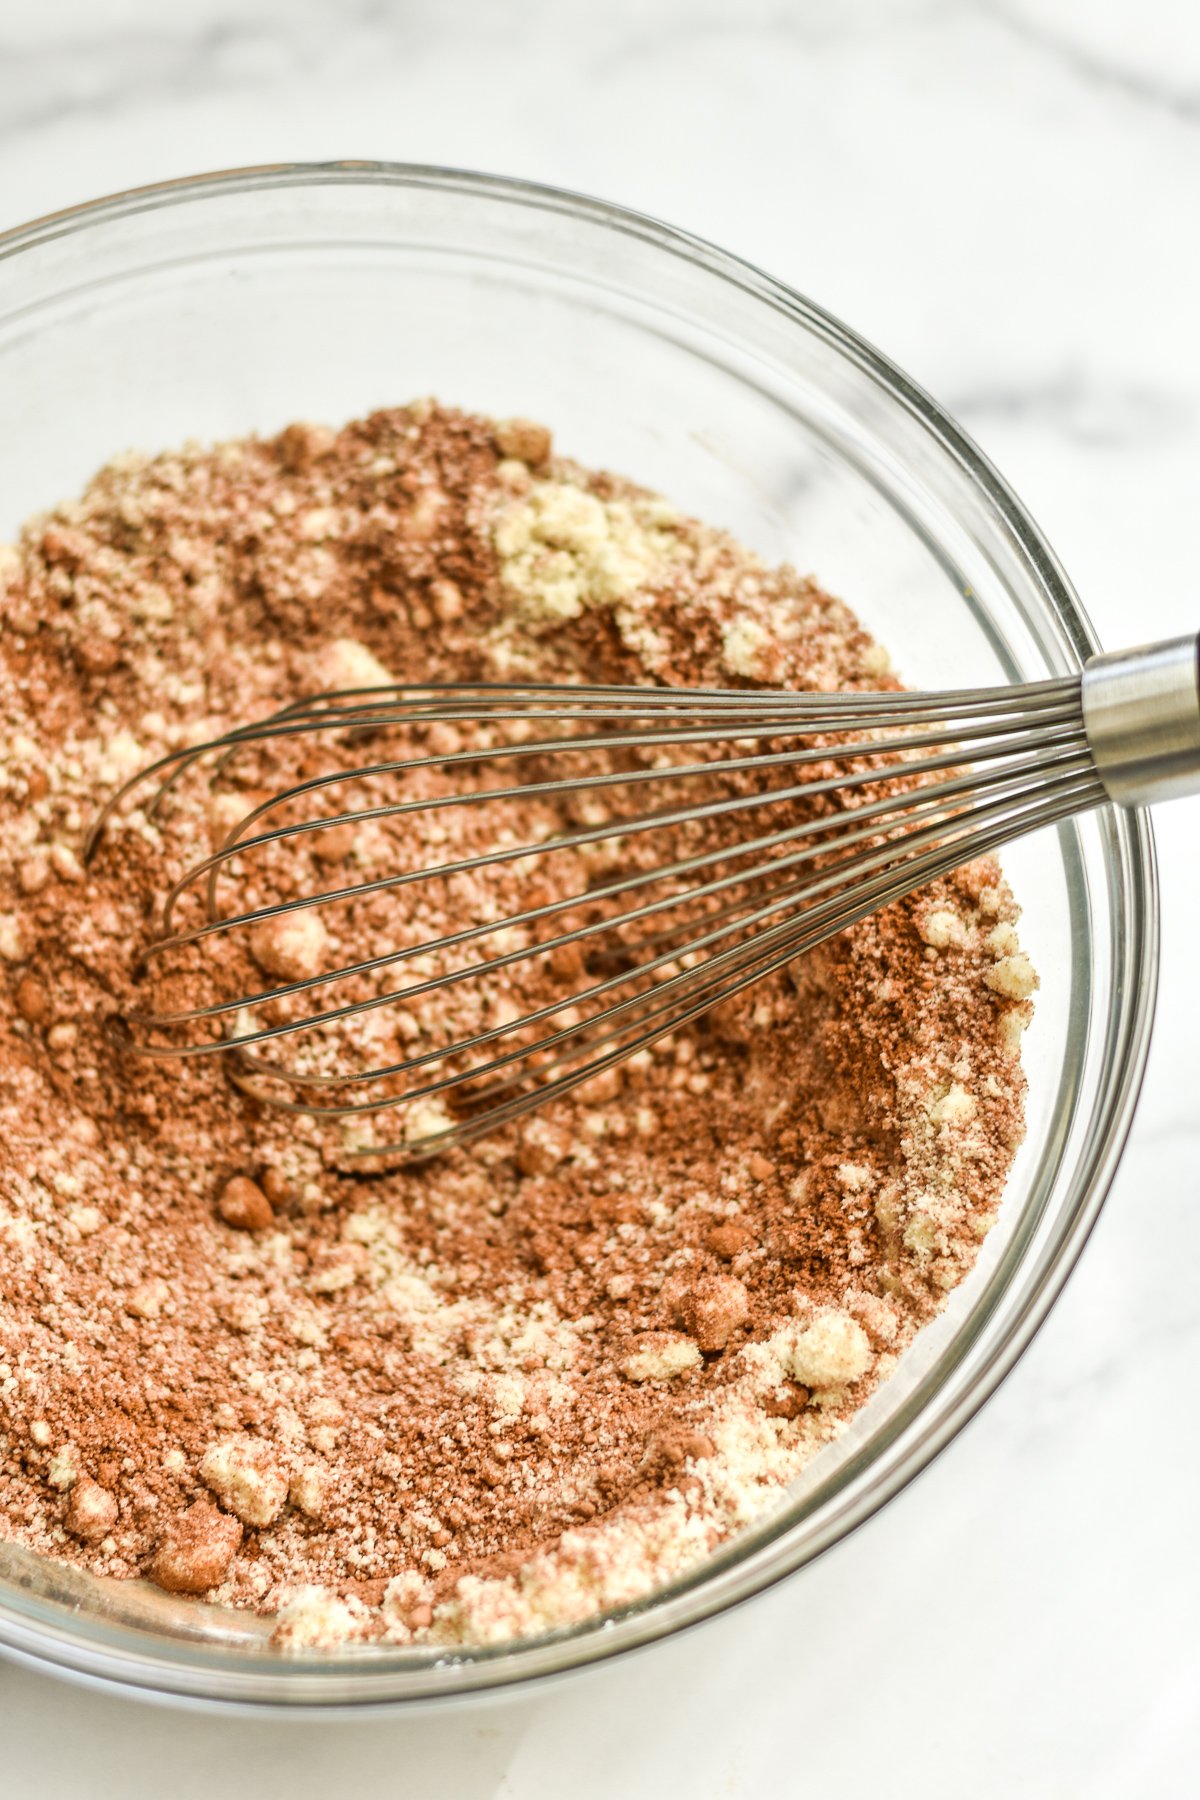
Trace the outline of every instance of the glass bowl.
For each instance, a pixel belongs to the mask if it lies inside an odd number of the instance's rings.
[[[568,455],[628,474],[776,560],[785,558],[848,599],[911,684],[930,686],[1040,678],[1072,671],[1097,646],[1085,615],[1038,528],[977,449],[898,369],[811,303],[730,255],[642,216],[555,190],[444,169],[343,163],[248,170],[138,190],[52,216],[0,237],[0,534],[79,487],[115,451],[276,430],[297,417],[332,422],[427,393],[481,412],[544,418]],[[257,1618],[78,1573],[0,1545],[0,1648],[74,1676],[162,1697],[246,1707],[369,1708],[469,1696],[580,1667],[685,1628],[797,1570],[871,1516],[950,1440],[1010,1369],[1053,1303],[1092,1226],[1124,1144],[1146,1056],[1156,974],[1157,928],[1152,842],[1146,819],[1106,810],[1011,848],[1005,866],[1024,911],[1022,934],[1043,982],[1025,1053],[1030,1088],[1027,1138],[978,1266],[836,1446],[825,1451],[766,1519],[678,1583],[619,1613],[540,1638],[477,1651],[359,1648],[280,1655]]]

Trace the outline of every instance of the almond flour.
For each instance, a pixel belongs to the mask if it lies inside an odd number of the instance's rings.
[[[970,1267],[996,1213],[1023,1124],[1019,1041],[1037,979],[1015,936],[1016,907],[995,863],[985,859],[881,914],[531,1119],[415,1169],[352,1162],[338,1127],[280,1112],[233,1086],[219,1060],[131,1063],[113,1050],[112,1022],[139,994],[137,959],[154,901],[257,797],[180,799],[169,836],[137,808],[122,815],[92,870],[79,869],[81,836],[110,788],[147,761],[332,684],[512,678],[868,689],[891,683],[886,656],[837,599],[625,482],[558,460],[543,426],[489,421],[422,403],[349,425],[111,463],[81,497],[28,524],[0,573],[0,1533],[54,1559],[271,1615],[285,1650],[364,1640],[453,1644],[499,1641],[592,1617],[679,1575],[781,1499],[786,1483],[839,1434]],[[336,926],[312,912],[263,933],[247,962],[289,979],[324,967]],[[404,1054],[430,1020],[393,1008],[372,1053]],[[369,870],[380,848],[350,830],[319,853]],[[528,897],[527,889],[460,894],[459,912]],[[497,990],[484,1000],[491,1019],[529,996]],[[431,1098],[421,1130],[446,1119]]]

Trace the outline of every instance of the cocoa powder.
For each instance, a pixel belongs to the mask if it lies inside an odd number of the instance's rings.
[[[149,760],[271,712],[315,688],[378,680],[549,679],[831,688],[894,685],[885,657],[838,600],[626,483],[555,459],[544,427],[489,421],[422,403],[332,430],[296,424],[276,438],[117,461],[0,555],[0,978],[0,1531],[36,1550],[93,1570],[276,1615],[285,1648],[364,1638],[488,1642],[590,1616],[683,1571],[763,1509],[858,1409],[969,1268],[996,1212],[1023,1123],[1019,1041],[1035,980],[1013,930],[1016,906],[989,859],[863,924],[532,1118],[417,1168],[354,1155],[397,1125],[388,1112],[366,1127],[285,1114],[231,1082],[226,1058],[133,1063],[114,1048],[116,1021],[136,1005],[177,1006],[310,970],[395,926],[386,904],[209,947],[147,974],[139,959],[165,888],[224,836],[234,815],[195,782],[154,822],[136,804],[121,813],[86,876],[77,860],[83,833],[112,786]],[[571,957],[533,973],[309,1044],[310,1074],[388,1063],[434,1031],[454,1036],[579,982]],[[610,843],[593,858],[468,882],[408,920],[414,938],[537,903],[659,852]],[[232,876],[241,903],[329,884],[330,867],[431,854],[429,836],[371,838],[341,828]],[[300,747],[239,765],[232,792],[239,817],[311,753]],[[456,827],[467,849],[500,829],[553,831],[584,817],[566,802]],[[464,740],[409,727],[408,746],[448,755]]]

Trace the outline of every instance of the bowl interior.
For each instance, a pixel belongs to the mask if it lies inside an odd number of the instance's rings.
[[[275,430],[297,417],[334,422],[425,393],[485,413],[543,418],[566,454],[631,476],[843,596],[887,646],[909,684],[933,687],[1034,679],[1076,668],[1091,644],[1086,624],[1036,529],[966,440],[903,377],[816,309],[720,253],[629,214],[545,190],[432,171],[352,166],[256,172],[132,194],[10,234],[0,251],[0,537],[31,513],[75,492],[116,451]],[[1121,1143],[1144,1059],[1156,951],[1149,835],[1135,820],[1100,814],[1012,847],[1004,858],[1042,986],[1027,1042],[1028,1136],[978,1267],[840,1442],[821,1456],[768,1520],[686,1581],[611,1622],[449,1661],[430,1652],[365,1650],[279,1659],[258,1621],[127,1584],[100,1583],[0,1546],[0,1643],[83,1674],[195,1698],[326,1706],[427,1698],[554,1671],[674,1629],[758,1588],[835,1542],[908,1479],[983,1400],[1034,1330],[1081,1246]]]

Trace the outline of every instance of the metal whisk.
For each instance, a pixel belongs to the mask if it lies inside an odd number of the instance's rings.
[[[269,772],[212,851],[171,883],[141,965],[148,981],[176,966],[232,990],[197,1004],[150,1006],[127,1014],[129,1048],[148,1057],[224,1057],[236,1083],[279,1105],[324,1117],[400,1112],[400,1133],[361,1144],[356,1154],[423,1158],[478,1137],[606,1071],[879,909],[1016,837],[1107,802],[1133,807],[1200,788],[1200,638],[1092,658],[1081,675],[1020,687],[952,692],[809,693],[519,684],[353,689],[306,698],[265,720],[163,758],[125,784],[94,821],[85,850],[93,858],[107,823],[143,782],[155,785],[144,815],[162,829],[199,769],[213,793],[229,787],[245,760]],[[318,963],[256,987],[238,939],[294,931]],[[291,894],[286,884],[351,854],[338,844],[373,830],[374,862],[361,878]],[[311,922],[341,908],[345,930],[332,937]],[[384,1045],[381,1060],[346,1067],[345,1053]],[[270,758],[288,761],[291,780],[274,786]],[[226,907],[224,888],[240,886],[247,903]],[[370,954],[346,956],[348,939]]]

